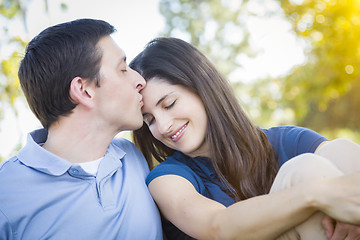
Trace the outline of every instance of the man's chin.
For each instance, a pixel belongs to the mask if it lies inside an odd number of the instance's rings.
[[[143,125],[144,123],[142,119],[140,120],[142,121],[135,121],[129,126],[127,130],[130,131],[132,131],[140,129]]]

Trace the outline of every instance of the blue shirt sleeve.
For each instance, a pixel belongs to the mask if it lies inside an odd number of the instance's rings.
[[[278,160],[280,166],[290,159],[303,153],[314,153],[319,144],[327,140],[326,138],[312,130],[306,128],[293,126],[283,126],[279,127],[275,127],[268,129],[262,129],[267,136],[274,150]]]
[[[184,164],[178,161],[171,157],[170,157],[164,162],[163,162],[154,168],[147,177],[146,179],[146,183],[147,185],[154,179],[160,176],[167,175],[177,175],[183,177],[189,181],[191,182],[191,183],[195,188],[198,192],[202,192],[203,185],[199,184],[201,180],[193,171],[193,170]]]

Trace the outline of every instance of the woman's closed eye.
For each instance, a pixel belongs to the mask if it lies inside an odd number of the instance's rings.
[[[165,109],[169,109],[173,107],[175,105],[176,101],[175,99],[172,103],[164,107]]]
[[[155,118],[151,115],[149,114],[145,114],[143,120],[148,126],[150,126],[155,122]],[[169,105],[164,105],[163,108],[167,110],[171,109],[175,104],[177,100],[172,101]]]

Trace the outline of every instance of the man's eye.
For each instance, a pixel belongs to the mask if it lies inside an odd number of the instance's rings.
[[[120,70],[123,72],[127,72],[127,69],[123,69],[125,70]]]

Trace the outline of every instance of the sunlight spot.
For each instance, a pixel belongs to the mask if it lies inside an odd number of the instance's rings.
[[[348,74],[352,74],[354,71],[354,67],[351,65],[347,65],[345,68],[346,73]]]
[[[318,42],[322,40],[323,38],[323,34],[320,32],[316,31],[311,34],[311,35],[314,41]]]
[[[317,11],[320,12],[324,11],[326,8],[326,3],[322,2],[318,2],[320,3],[317,3],[315,7],[316,7]]]
[[[291,0],[290,3],[293,4],[299,5],[303,4],[304,0]]]
[[[297,29],[298,27],[299,31],[303,32],[307,30],[308,29],[310,29],[313,25],[314,17],[315,16],[309,13],[305,13],[307,14],[304,14],[298,23]]]
[[[325,22],[325,18],[324,15],[321,14],[316,16],[316,21],[321,24]]]
[[[358,16],[352,16],[351,18],[351,22],[355,25],[360,25],[360,17]]]

